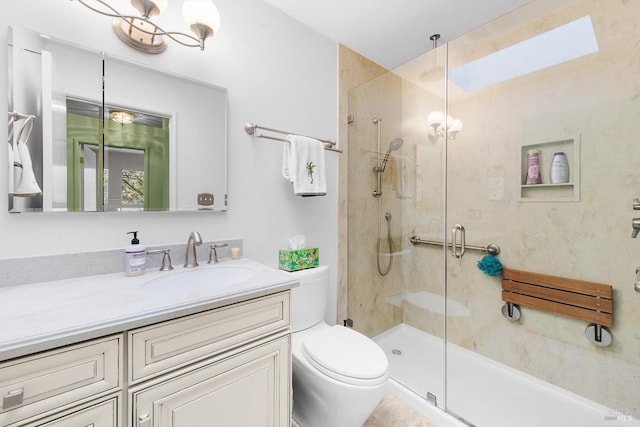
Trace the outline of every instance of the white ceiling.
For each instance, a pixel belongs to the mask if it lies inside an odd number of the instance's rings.
[[[452,40],[468,32],[533,0],[264,0],[267,2],[334,41],[342,44],[390,70],[413,59],[432,49],[433,43],[429,37],[436,33],[442,34],[438,44]]]

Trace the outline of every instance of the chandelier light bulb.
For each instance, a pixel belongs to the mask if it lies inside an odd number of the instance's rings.
[[[458,119],[453,119],[450,123],[448,129],[449,133],[456,133],[462,130],[463,126],[462,120]]]
[[[460,119],[456,119],[450,115],[446,115],[443,111],[436,110],[429,113],[427,120],[430,130],[430,138],[433,140],[446,135],[451,139],[455,139],[456,135],[462,130],[463,124]]]
[[[445,120],[445,115],[442,111],[436,110],[437,111],[432,111],[428,116],[427,121],[429,126],[431,126],[434,130],[441,126]]]
[[[217,33],[220,27],[221,21],[219,11],[211,0],[185,0],[183,6],[183,17],[188,26],[199,25],[205,25],[211,28],[215,34]]]

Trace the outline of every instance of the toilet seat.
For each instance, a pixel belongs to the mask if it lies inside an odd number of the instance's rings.
[[[301,351],[305,359],[315,368],[324,374],[335,380],[352,385],[376,385],[386,381],[388,374],[388,361],[386,355],[375,343],[365,336],[351,329],[340,326],[333,326],[316,332],[305,337],[302,342]]]

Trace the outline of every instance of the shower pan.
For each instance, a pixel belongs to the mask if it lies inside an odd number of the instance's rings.
[[[640,99],[633,83],[640,72],[640,64],[628,59],[640,55],[640,48],[635,43],[634,23],[640,15],[640,3],[577,0],[553,2],[535,0],[513,12],[349,91],[349,112],[355,123],[349,126],[347,311],[354,328],[375,339],[386,352],[391,364],[392,391],[440,425],[503,426],[572,425],[608,427],[621,420],[625,426],[640,426],[640,410],[633,392],[640,377],[640,341],[635,338],[640,301],[634,289],[637,241],[630,237],[628,227],[640,177],[640,161],[635,144],[640,133]],[[614,286],[612,345],[601,348],[585,337],[587,322],[524,306],[518,319],[503,316],[502,276],[477,267],[485,255],[513,270]],[[531,43],[537,46],[526,58],[531,67],[509,79],[481,86],[474,81],[525,63],[521,51]],[[427,119],[432,111],[443,111],[445,130],[454,116],[465,122],[456,136],[431,132]],[[571,166],[569,183],[550,183],[551,161],[555,152],[564,152]],[[528,150],[540,150],[541,184],[526,185]],[[565,62],[547,59],[557,46],[542,46],[549,34],[567,36]],[[472,249],[490,248],[492,243],[501,247],[499,255]],[[590,48],[581,53],[575,50],[585,36]],[[430,244],[414,245],[410,240],[414,235]],[[501,65],[478,68],[502,57]],[[376,252],[379,273],[373,265],[372,252]],[[394,256],[379,257],[388,249]],[[597,219],[607,216],[606,225]]]

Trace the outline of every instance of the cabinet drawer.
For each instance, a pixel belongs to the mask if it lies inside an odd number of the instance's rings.
[[[113,398],[104,402],[87,405],[69,413],[51,417],[47,419],[32,423],[26,424],[21,424],[20,427],[118,427],[118,409],[117,398]]]
[[[121,384],[119,369],[121,357],[121,337],[117,336],[88,342],[9,361],[0,364],[0,425],[7,425],[54,409],[59,410],[102,393],[118,388]]]
[[[280,330],[288,329],[290,323],[289,314],[289,291],[183,318],[131,331],[128,335],[129,345],[129,380],[132,384],[167,371],[211,356]]]

